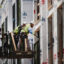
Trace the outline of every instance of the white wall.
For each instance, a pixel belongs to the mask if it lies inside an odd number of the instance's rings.
[[[13,27],[12,18],[12,3],[10,1],[8,4],[8,30],[9,32],[13,31]]]
[[[31,23],[29,22],[33,21],[33,9],[34,11],[33,6],[33,1],[32,1],[26,0],[28,1],[21,1],[22,3],[21,2],[22,5],[21,10],[22,8],[21,15],[21,19],[22,23]],[[28,15],[23,15],[25,13]]]

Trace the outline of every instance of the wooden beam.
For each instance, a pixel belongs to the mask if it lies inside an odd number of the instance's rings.
[[[52,17],[53,15],[52,13],[49,17],[48,15],[48,19]]]
[[[11,33],[12,41],[14,48],[15,51],[17,51],[16,45],[15,42],[12,31]]]
[[[25,38],[25,51],[27,51],[27,38]]]
[[[40,22],[40,18],[39,20],[35,20],[34,23],[34,25],[36,25]]]

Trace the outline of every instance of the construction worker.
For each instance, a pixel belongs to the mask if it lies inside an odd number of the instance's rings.
[[[24,30],[22,30],[20,34],[20,36],[19,41],[17,46],[19,50],[25,51],[25,38],[27,38],[27,36]]]
[[[14,33],[14,37],[16,45],[16,47],[19,39],[19,33],[21,29],[21,26],[18,26],[18,28],[17,26],[13,32]]]
[[[30,50],[33,50],[33,37],[34,33],[33,32],[33,28],[34,24],[31,24],[31,25],[28,30],[29,31],[28,36],[28,41]]]
[[[21,37],[19,43],[18,43],[18,48],[20,48],[20,45],[22,43],[22,39],[26,38],[27,39],[27,36],[29,34],[30,31],[29,31],[29,29],[31,27],[33,28],[34,24],[31,23],[30,24],[27,24],[23,27],[23,29],[21,30]],[[27,44],[28,46],[30,46]],[[23,38],[21,39],[21,38]]]
[[[30,26],[32,29],[34,25],[33,23],[29,23],[31,24],[26,24],[24,28],[23,29],[25,30],[26,34],[28,34]]]
[[[24,23],[23,25],[21,25],[15,28],[15,30],[13,32],[16,34],[20,34],[20,32],[25,25]]]
[[[26,25],[25,24],[21,25],[15,28],[14,32],[13,30],[14,35],[15,43],[16,41],[16,46],[17,46],[19,39],[20,33],[22,29],[23,25],[24,26]]]
[[[18,26],[18,28],[17,26],[13,32],[15,33],[13,34],[18,34],[22,28],[22,26]]]

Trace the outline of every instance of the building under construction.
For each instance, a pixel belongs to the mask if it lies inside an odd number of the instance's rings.
[[[24,23],[32,23],[34,24],[34,28],[33,30],[36,36],[38,36],[38,40],[36,37],[33,37],[34,41],[34,52],[35,50],[34,57],[32,59],[32,63],[30,60],[31,58],[26,58],[22,59],[24,58],[19,59],[15,58],[17,59],[1,59],[1,61],[2,63],[0,64],[64,64],[64,31],[63,33],[64,29],[63,30],[64,26],[64,21],[63,23],[64,19],[64,1],[62,0],[1,0],[0,3],[1,4],[0,7],[1,7],[0,10],[0,20],[1,24],[0,22],[1,26],[0,24],[1,37],[3,36],[1,35],[8,32],[6,31],[12,32],[18,25],[22,25]],[[3,42],[2,40],[1,45],[3,45],[2,41]]]

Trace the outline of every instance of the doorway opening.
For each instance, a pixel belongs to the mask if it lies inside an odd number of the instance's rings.
[[[39,30],[35,33],[36,35],[39,39],[34,45],[35,56],[34,57],[34,64],[40,64],[40,30]]]
[[[48,57],[49,61],[48,59],[49,63],[49,64],[53,64],[53,36],[52,23],[52,17],[51,15],[48,19]]]
[[[58,36],[58,64],[63,64],[62,60],[63,56],[63,17],[62,10],[62,6],[60,6],[57,10],[57,20],[58,18],[57,22],[57,26],[58,28],[57,32]]]

